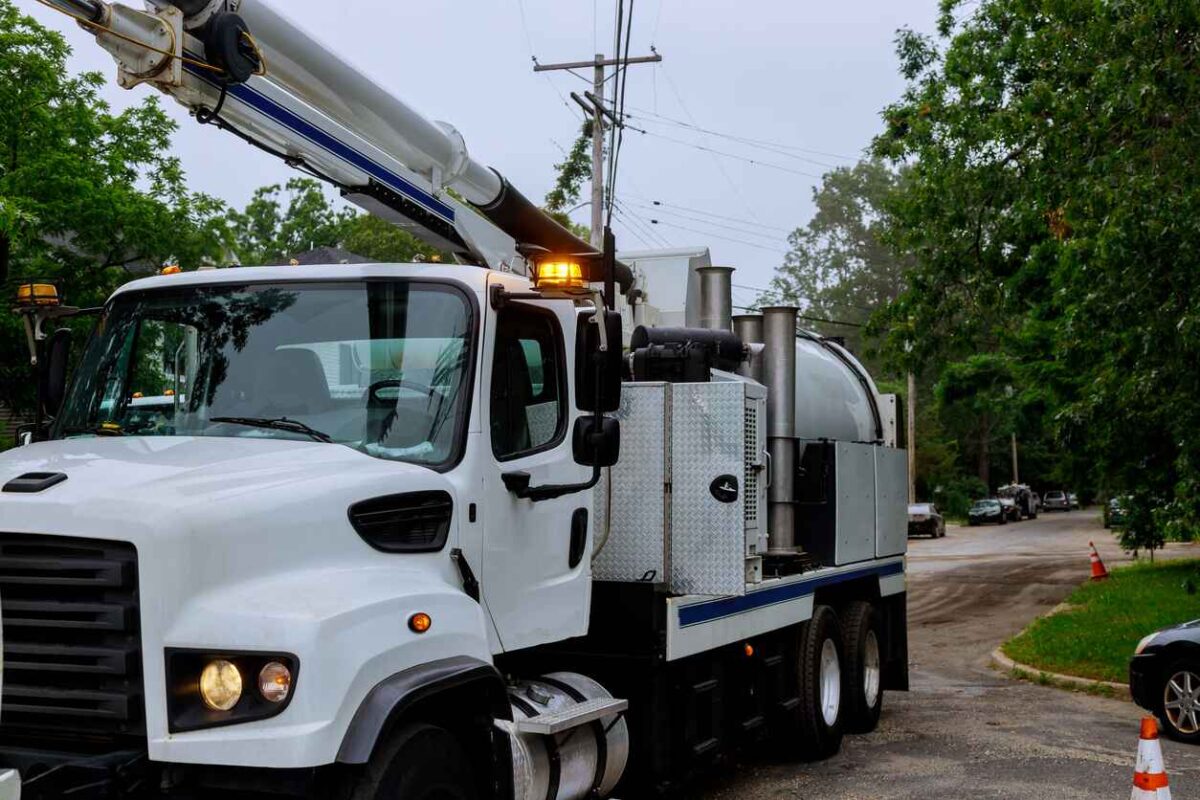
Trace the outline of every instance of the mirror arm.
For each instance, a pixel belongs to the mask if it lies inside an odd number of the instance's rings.
[[[531,476],[526,472],[503,473],[502,479],[507,489],[519,499],[526,499],[536,503],[575,494],[593,489],[599,482],[602,475],[602,468],[594,465],[591,479],[587,483],[559,485],[550,485],[535,487],[530,486]]]

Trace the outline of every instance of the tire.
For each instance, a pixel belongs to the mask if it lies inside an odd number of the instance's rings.
[[[1188,695],[1200,689],[1200,662],[1181,660],[1173,663],[1164,671],[1160,689],[1157,696],[1155,712],[1165,733],[1171,738],[1181,742],[1192,744],[1200,743],[1200,706],[1189,699],[1181,703],[1176,689],[1183,688]],[[1173,709],[1166,706],[1171,702],[1179,703]]]
[[[877,729],[883,707],[883,672],[881,627],[877,610],[871,603],[856,600],[842,610],[843,646],[845,657],[845,730],[850,733],[869,733]]]
[[[801,627],[799,637],[799,669],[798,674],[800,703],[796,711],[796,735],[793,746],[788,748],[794,757],[808,761],[824,760],[836,754],[840,749],[844,734],[845,711],[843,690],[845,683],[842,666],[845,662],[842,644],[842,632],[836,613],[828,606],[817,606],[810,621]]]
[[[457,739],[445,729],[426,724],[409,724],[400,728],[377,748],[366,768],[360,772],[342,796],[348,800],[477,800],[478,795],[474,781],[472,766]]]

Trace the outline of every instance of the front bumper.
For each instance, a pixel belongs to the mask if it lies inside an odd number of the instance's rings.
[[[15,770],[6,770],[0,769],[0,800],[20,800],[21,794],[21,785],[20,774]]]
[[[1158,678],[1154,655],[1145,653],[1131,658],[1129,673],[1129,685],[1132,698],[1137,705],[1148,710],[1156,710],[1158,698]]]

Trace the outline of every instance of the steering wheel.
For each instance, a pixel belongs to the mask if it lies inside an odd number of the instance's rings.
[[[398,415],[395,400],[391,398],[380,397],[378,393],[383,389],[394,388],[410,389],[432,399],[435,391],[433,386],[402,379],[386,379],[371,384],[367,390],[368,408],[383,408],[391,405],[390,411],[380,426],[375,442],[382,442],[387,438]]]

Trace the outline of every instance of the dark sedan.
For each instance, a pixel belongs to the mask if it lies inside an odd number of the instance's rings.
[[[1008,518],[1000,502],[994,499],[979,500],[973,504],[968,513],[968,522],[971,527],[987,523],[1007,524]]]
[[[1151,634],[1140,642],[1130,663],[1130,690],[1135,702],[1157,716],[1167,734],[1177,740],[1193,744],[1200,743],[1200,619]]]
[[[913,504],[908,507],[908,537],[925,536],[932,538],[940,538],[945,536],[945,520],[933,504]]]

